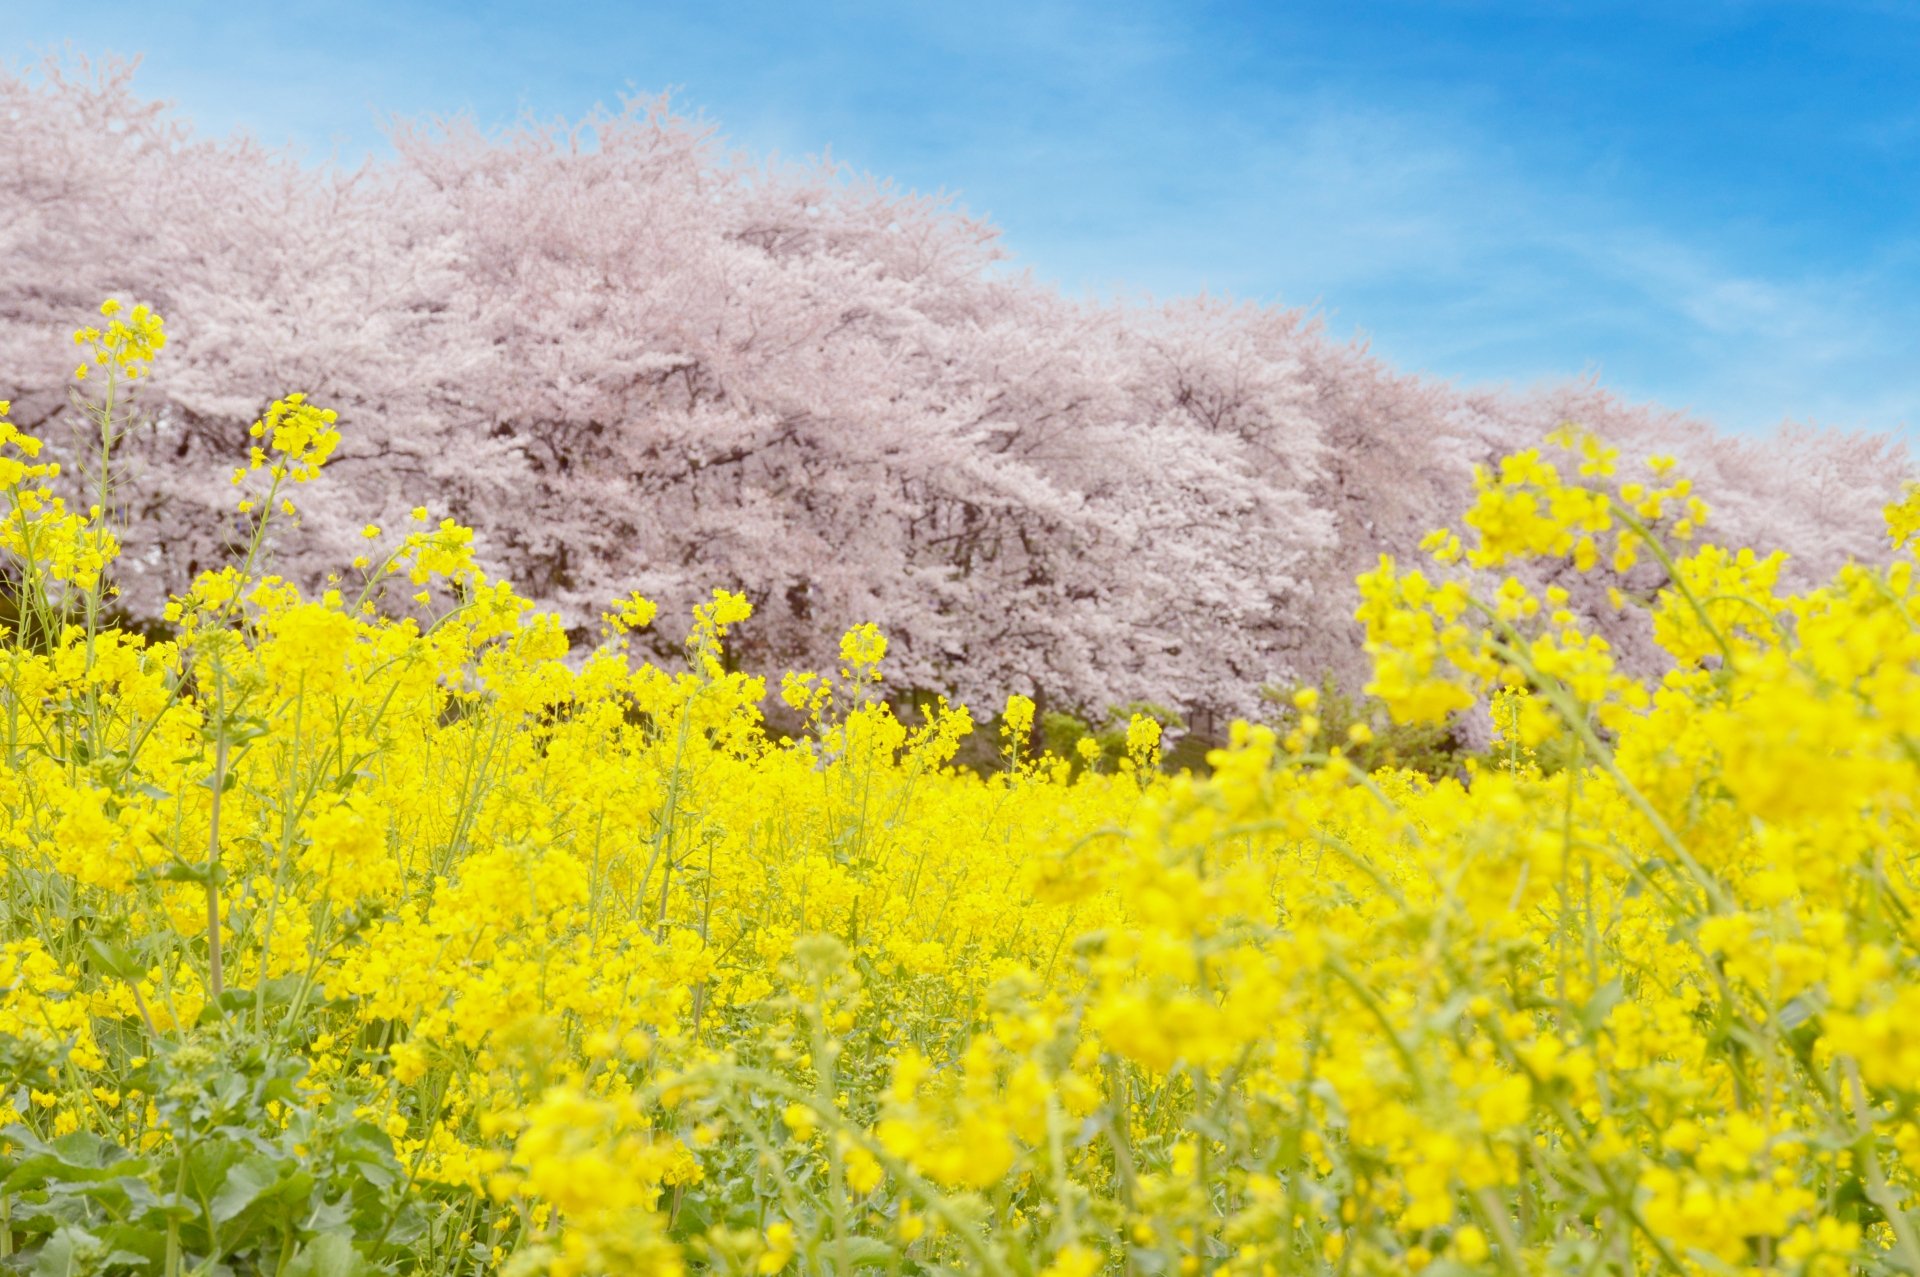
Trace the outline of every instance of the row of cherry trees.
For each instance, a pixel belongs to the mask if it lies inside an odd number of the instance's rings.
[[[1906,459],[1887,439],[1800,430],[1760,443],[1578,383],[1526,394],[1470,390],[1393,370],[1358,346],[1332,341],[1307,314],[1201,298],[1171,302],[1074,300],[1009,267],[992,226],[826,164],[772,165],[734,154],[660,100],[485,136],[464,120],[392,124],[393,158],[348,171],[240,139],[207,139],[134,89],[129,66],[51,62],[0,76],[0,390],[25,428],[66,438],[73,324],[104,295],[150,303],[167,315],[171,342],[143,401],[147,423],[126,447],[127,606],[141,614],[231,551],[229,470],[264,404],[296,389],[340,410],[346,444],[277,551],[281,571],[310,584],[346,567],[368,522],[396,528],[417,503],[477,527],[487,561],[588,635],[609,598],[636,589],[681,612],[715,585],[745,589],[760,610],[737,651],[747,667],[827,666],[847,625],[872,620],[892,636],[896,680],[985,703],[1019,689],[1080,710],[1145,699],[1215,714],[1245,711],[1264,680],[1360,668],[1350,580],[1382,552],[1401,555],[1462,505],[1473,466],[1575,417],[1633,452],[1677,453],[1716,505],[1719,536],[1794,551],[1808,574],[1876,552],[1877,509],[1905,477]]]

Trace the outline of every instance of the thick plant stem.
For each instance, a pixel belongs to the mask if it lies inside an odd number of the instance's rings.
[[[1858,1132],[1856,1153],[1865,1171],[1866,1195],[1883,1214],[1895,1237],[1896,1248],[1908,1273],[1920,1274],[1920,1245],[1899,1199],[1888,1185],[1875,1150],[1875,1128],[1871,1107],[1855,1060],[1850,1056],[1842,1056],[1842,1062]]]
[[[224,991],[219,890],[220,843],[220,814],[222,795],[226,779],[227,747],[223,706],[215,746],[215,764],[211,779],[212,791],[206,885],[209,985],[211,998],[218,999]]]

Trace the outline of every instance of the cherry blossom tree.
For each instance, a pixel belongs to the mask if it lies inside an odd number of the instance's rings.
[[[1358,344],[1334,342],[1307,313],[1204,297],[1172,301],[1071,299],[1010,268],[993,226],[825,162],[777,165],[727,151],[713,131],[648,98],[571,123],[530,120],[491,135],[460,119],[392,123],[393,158],[349,170],[240,138],[205,138],[135,90],[127,64],[52,61],[0,76],[0,391],[25,426],[66,438],[71,327],[103,295],[147,302],[167,315],[171,342],[143,401],[146,425],[128,444],[126,605],[143,614],[230,551],[232,495],[224,480],[265,403],[296,389],[339,410],[346,443],[276,553],[286,575],[316,585],[359,553],[362,525],[398,526],[416,503],[475,526],[486,564],[562,615],[584,643],[610,598],[636,589],[680,613],[715,586],[746,590],[759,612],[730,654],[750,668],[828,667],[843,629],[870,620],[890,634],[895,680],[986,704],[1018,690],[1082,712],[1144,699],[1218,718],[1250,710],[1264,681],[1362,671],[1351,579],[1383,553],[1412,558],[1420,535],[1462,508],[1473,469],[1575,417],[1633,453],[1672,452],[1698,477],[1723,538],[1796,552],[1810,575],[1877,551],[1877,513],[1908,467],[1887,439],[1790,428],[1770,442],[1742,439],[1585,382],[1522,393],[1467,389],[1394,371]]]

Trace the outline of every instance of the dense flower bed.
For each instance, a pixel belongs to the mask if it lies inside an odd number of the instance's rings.
[[[1289,735],[1242,725],[1203,779],[1157,769],[1158,727],[1136,718],[1123,762],[1026,756],[1032,703],[1005,707],[1005,770],[986,778],[950,767],[969,712],[944,703],[906,724],[880,695],[885,637],[856,628],[831,674],[787,676],[780,694],[810,725],[800,740],[768,737],[761,680],[727,668],[726,635],[751,609],[725,592],[697,610],[681,673],[632,660],[624,636],[654,619],[644,599],[614,604],[600,648],[571,664],[559,626],[472,566],[470,534],[448,521],[395,535],[371,527],[356,575],[309,599],[266,570],[273,528],[338,441],[333,416],[295,396],[264,416],[240,471],[234,561],[175,602],[165,643],[110,627],[112,461],[127,390],[164,342],[157,317],[109,310],[106,330],[83,329],[101,501],[84,515],[52,498],[39,442],[0,425],[15,628],[0,662],[0,837],[6,844],[0,1030],[7,1127],[0,1246],[43,1273],[598,1273],[965,1272],[1007,1277],[1286,1272],[1920,1271],[1910,1207],[1920,1149],[1914,794],[1920,791],[1920,638],[1913,564],[1847,569],[1816,593],[1776,597],[1777,561],[1710,548],[1675,558],[1707,514],[1679,479],[1614,488],[1610,451],[1569,427],[1569,476],[1534,452],[1486,476],[1461,532],[1436,533],[1433,577],[1383,564],[1361,582],[1379,693],[1402,719],[1440,716],[1490,694],[1503,733],[1500,757],[1462,782],[1350,768],[1302,693]],[[1517,556],[1659,561],[1670,585],[1643,605],[1677,669],[1653,688],[1624,677],[1560,602],[1488,575]],[[1920,530],[1920,498],[1888,511],[1903,550]]]

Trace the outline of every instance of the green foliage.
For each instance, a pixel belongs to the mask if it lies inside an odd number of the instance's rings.
[[[1382,701],[1370,696],[1353,697],[1329,673],[1317,684],[1272,685],[1262,689],[1262,698],[1273,706],[1270,724],[1284,737],[1301,728],[1308,717],[1318,720],[1318,730],[1311,735],[1315,746],[1321,748],[1339,747],[1361,770],[1370,773],[1382,768],[1406,768],[1434,778],[1463,776],[1473,755],[1454,723],[1395,724]],[[1310,692],[1317,701],[1309,710],[1300,706],[1301,692]]]
[[[1493,725],[1493,739],[1489,749],[1475,759],[1478,765],[1499,771],[1536,776],[1550,776],[1579,765],[1581,760],[1580,743],[1576,737],[1557,735],[1529,744],[1522,728],[1522,706],[1527,697],[1527,692],[1502,689],[1493,693],[1489,707]]]
[[[273,1274],[277,1277],[356,1277],[369,1271],[409,1271],[448,1242],[449,1211],[412,1187],[387,1135],[377,1125],[305,1084],[308,1062],[273,1041],[214,1020],[183,1043],[161,1041],[153,1058],[132,1058],[119,1092],[95,1094],[96,1102],[146,1106],[155,1124],[137,1152],[82,1129],[47,1140],[20,1122],[5,1128],[0,1168],[14,1264],[43,1277],[120,1273],[173,1277],[186,1273]]]
[[[1050,711],[1042,715],[1040,749],[1046,753],[1071,762],[1076,776],[1089,768],[1106,774],[1117,770],[1122,760],[1128,757],[1127,733],[1129,722],[1136,717],[1150,718],[1165,728],[1182,729],[1186,724],[1179,712],[1153,702],[1138,701],[1107,709],[1105,717],[1093,723],[1068,713]],[[1182,764],[1173,757],[1180,752],[1178,745],[1161,760],[1164,769],[1177,772]],[[1197,760],[1186,758],[1185,765],[1195,770],[1204,770],[1204,747]]]

